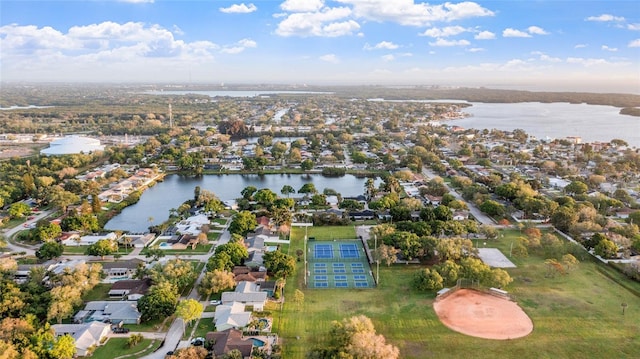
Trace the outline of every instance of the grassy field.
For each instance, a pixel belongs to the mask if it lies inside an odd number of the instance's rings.
[[[284,340],[284,357],[302,359],[308,350],[325,342],[332,321],[355,315],[363,314],[371,318],[378,332],[400,349],[400,358],[463,358],[637,358],[640,345],[640,299],[597,270],[602,265],[587,258],[571,273],[550,278],[545,277],[547,270],[542,257],[531,256],[523,259],[512,259],[518,268],[508,270],[515,281],[505,289],[515,296],[534,324],[534,333],[522,339],[503,341],[479,339],[456,333],[440,323],[433,309],[434,293],[419,292],[412,289],[411,280],[418,266],[396,265],[390,268],[381,267],[379,288],[373,289],[354,289],[304,290],[305,303],[299,308],[289,302],[281,313],[274,313],[274,329]],[[287,280],[286,297],[291,298],[296,288],[302,288],[302,263],[298,263],[298,272]],[[511,242],[520,233],[511,231],[498,241],[487,242],[487,247],[497,247],[507,254]],[[305,229],[293,228],[291,251],[302,246],[301,240]],[[626,314],[622,315],[621,303],[627,303]],[[321,227],[327,233],[341,228]]]
[[[160,340],[143,339],[139,344],[134,347],[130,348],[127,345],[127,338],[111,338],[103,345],[98,347],[90,358],[95,359],[112,359],[123,355],[136,354],[129,358],[138,358],[151,353],[156,348],[160,345]]]
[[[98,283],[93,289],[85,294],[82,299],[86,302],[91,301],[107,300],[111,299],[108,294],[112,286],[112,283]],[[120,298],[116,299],[120,301]]]

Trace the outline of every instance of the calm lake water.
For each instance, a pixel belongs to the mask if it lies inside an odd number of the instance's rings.
[[[499,103],[472,103],[472,106],[468,107],[463,110],[473,116],[448,123],[452,125],[456,125],[466,128],[507,130],[522,129],[527,133],[541,139],[552,138],[564,138],[570,136],[580,136],[584,142],[608,142],[613,139],[622,139],[632,146],[640,148],[640,117],[636,117],[619,114],[620,109],[615,107],[595,105],[560,103],[515,103],[511,104]]]
[[[360,195],[364,193],[365,178],[360,178],[350,175],[336,178],[332,177],[324,177],[318,174],[310,175],[244,175],[234,174],[230,175],[207,175],[196,178],[177,175],[168,175],[163,182],[158,183],[144,192],[139,202],[126,208],[117,216],[112,218],[104,227],[113,230],[123,230],[133,232],[146,232],[149,226],[163,223],[169,216],[169,209],[178,208],[184,201],[193,198],[195,186],[214,192],[223,201],[236,199],[241,197],[241,191],[248,186],[253,186],[258,189],[269,188],[280,196],[283,185],[291,185],[297,192],[305,183],[313,183],[318,191],[322,192],[326,187],[341,193],[343,197]],[[376,180],[377,187],[381,180]]]

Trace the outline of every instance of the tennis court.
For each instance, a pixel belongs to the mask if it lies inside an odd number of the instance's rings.
[[[352,241],[312,241],[308,241],[308,256],[309,266],[307,271],[309,288],[371,288],[375,286],[370,267],[361,242],[356,240]]]

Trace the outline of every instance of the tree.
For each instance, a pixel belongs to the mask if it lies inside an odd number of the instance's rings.
[[[65,334],[57,338],[49,352],[52,358],[63,359],[70,359],[74,357],[76,352],[75,340],[70,334]]]
[[[74,193],[65,190],[61,187],[57,186],[58,187],[52,187],[48,199],[49,203],[55,206],[60,208],[64,212],[66,212],[68,206],[79,201],[80,199],[78,195]]]
[[[298,191],[298,193],[313,194],[319,193],[318,192],[314,184],[312,183],[305,183]]]
[[[275,274],[278,277],[286,277],[292,273],[295,269],[295,258],[280,251],[269,251],[271,252],[266,252],[263,256],[264,263],[268,271]]]
[[[36,252],[36,257],[41,260],[48,260],[54,258],[60,257],[64,251],[64,245],[57,242],[45,242]]]
[[[165,252],[156,245],[152,247],[148,248],[147,248],[145,256],[147,258],[153,258],[153,261],[157,261],[160,258],[165,256]]]
[[[217,256],[222,253],[226,253],[229,257],[229,259],[233,265],[241,265],[248,256],[248,252],[246,247],[242,243],[238,242],[230,242],[217,246],[215,250],[215,255]]]
[[[588,188],[587,184],[581,181],[573,181],[568,185],[564,187],[564,191],[569,194],[572,195],[579,195],[584,194],[587,192]]]
[[[306,159],[302,161],[300,165],[302,170],[304,171],[308,171],[312,169],[313,169],[314,164],[312,160],[308,159]]]
[[[288,185],[284,185],[281,190],[281,194],[282,194],[288,197],[291,195],[289,194],[295,193],[295,189],[292,186]]]
[[[175,351],[171,358],[180,359],[204,359],[208,353],[206,349],[201,346],[191,346],[187,348],[182,348]],[[242,354],[237,358],[242,359]],[[222,357],[226,358],[227,353]],[[239,352],[236,348],[234,350]]]
[[[230,255],[226,252],[220,252],[211,256],[208,261],[206,267],[208,271],[218,270],[225,271],[231,271],[235,264],[233,262]]]
[[[8,213],[11,218],[20,218],[25,216],[31,213],[31,207],[30,207],[26,204],[22,202],[17,202],[10,205],[7,213]]]
[[[265,188],[257,191],[254,195],[254,200],[265,207],[270,208],[273,204],[277,197],[277,194],[267,188]]]
[[[182,291],[192,283],[196,278],[197,274],[195,273],[191,262],[186,261],[176,258],[168,261],[163,264],[159,263],[155,264],[149,271],[149,276],[154,283],[168,282],[174,285],[178,288],[178,291]]]
[[[333,358],[390,359],[397,359],[399,356],[399,350],[395,346],[386,343],[384,336],[376,334],[373,324],[369,318],[363,315],[360,315],[344,319],[340,322],[334,321],[330,332],[331,339],[329,349],[335,350],[335,354],[328,356]]]
[[[169,282],[166,281],[155,284],[149,289],[148,293],[139,299],[137,303],[137,308],[141,315],[141,320],[144,322],[156,319],[165,318],[173,314],[178,301],[178,291],[177,287]]]
[[[505,209],[503,205],[495,201],[491,200],[485,200],[479,207],[480,210],[485,213],[491,216],[494,216],[499,217],[504,216],[505,212]]]
[[[198,318],[202,315],[203,309],[203,305],[198,301],[194,299],[187,299],[185,300],[181,300],[178,304],[175,312],[176,316],[183,319],[183,321],[189,324],[194,320]]]
[[[229,226],[229,232],[233,234],[234,233],[244,236],[248,233],[253,230],[257,227],[257,222],[256,218],[254,214],[248,211],[241,211],[236,214],[233,219]]]
[[[61,235],[62,231],[61,227],[56,223],[52,223],[45,220],[41,220],[37,222],[36,227],[33,231],[33,238],[40,241],[44,242],[48,242],[52,241]]]
[[[132,348],[138,345],[144,338],[145,337],[141,334],[131,334],[127,340],[127,346],[130,348]]]
[[[617,245],[612,241],[608,239],[604,239],[599,242],[594,248],[594,253],[599,256],[603,258],[613,258],[616,256],[618,249]]]
[[[87,249],[85,254],[95,256],[100,256],[104,260],[104,256],[110,255],[117,251],[117,243],[109,239],[102,239],[91,245]]]
[[[375,253],[377,260],[381,261],[388,266],[396,262],[397,258],[397,255],[400,251],[395,247],[382,244],[377,249]]]
[[[578,216],[574,209],[565,206],[561,206],[551,215],[551,223],[559,230],[563,232],[568,232],[570,228],[576,224],[578,220]]]
[[[417,289],[422,290],[426,290],[433,291],[438,290],[443,288],[443,283],[444,281],[441,275],[434,269],[424,268],[417,272],[414,278],[414,284]]]
[[[253,186],[247,186],[241,191],[241,195],[242,195],[244,199],[250,200],[254,199],[253,198],[254,193],[257,191],[257,188]]]
[[[209,296],[215,293],[218,293],[228,289],[232,289],[236,285],[233,273],[229,271],[216,269],[206,273],[203,278],[198,287],[198,293],[202,296]]]

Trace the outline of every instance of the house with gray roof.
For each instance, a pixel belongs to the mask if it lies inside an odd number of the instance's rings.
[[[241,303],[244,305],[248,305],[253,306],[254,310],[258,311],[262,311],[267,299],[267,293],[260,290],[260,286],[255,283],[245,281],[241,281],[236,287],[235,291],[231,292],[223,292],[221,298],[222,304],[229,305],[235,302]]]
[[[93,301],[86,303],[84,310],[79,311],[74,317],[74,321],[77,323],[89,322],[93,321],[129,324],[140,324],[141,313],[137,310],[137,301]]]
[[[98,322],[89,322],[91,323],[75,324],[56,324],[51,326],[54,331],[56,337],[68,334],[75,339],[76,353],[79,356],[86,356],[90,354],[92,346],[93,347],[99,346],[103,338],[104,338],[110,333],[110,324]]]

